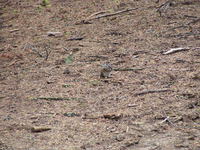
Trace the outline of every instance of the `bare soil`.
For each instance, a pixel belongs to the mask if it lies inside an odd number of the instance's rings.
[[[51,0],[49,5],[42,6],[40,0],[0,0],[0,136],[0,150],[111,150],[200,150],[200,144],[200,10],[200,0],[175,0],[171,6],[160,15],[156,10],[166,0]],[[114,69],[109,79],[100,79],[101,64],[110,63]],[[138,9],[96,19],[88,20],[88,17],[94,17],[98,11],[98,16],[103,14],[114,13],[128,8],[138,8]],[[163,52],[178,47],[189,47],[189,50],[182,51],[163,56]],[[47,32],[61,32],[55,36],[48,36]],[[141,70],[130,70],[134,68]]]

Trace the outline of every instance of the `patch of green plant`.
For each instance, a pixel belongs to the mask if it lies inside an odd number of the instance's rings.
[[[48,0],[42,0],[41,6],[45,7],[50,6],[50,1]]]
[[[65,63],[67,64],[71,64],[74,60],[73,55],[71,54],[65,58]]]
[[[67,87],[71,87],[71,85],[65,84],[63,84],[62,87],[67,88]]]

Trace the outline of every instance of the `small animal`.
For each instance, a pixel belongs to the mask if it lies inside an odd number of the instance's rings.
[[[102,67],[103,67],[100,73],[100,78],[109,78],[110,76],[110,74],[113,69],[111,65],[109,64],[103,64]]]

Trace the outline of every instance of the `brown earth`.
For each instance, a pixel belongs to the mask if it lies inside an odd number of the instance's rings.
[[[51,0],[50,5],[42,6],[40,0],[0,0],[0,112],[0,150],[7,150],[119,150],[200,150],[200,40],[200,0],[177,0],[165,11],[159,15],[156,8],[167,1],[147,0]],[[100,79],[101,64],[110,63],[115,70],[111,72],[111,77],[107,79]],[[96,19],[89,20],[90,17],[117,12],[129,8],[138,8],[138,9]],[[186,50],[163,56],[164,52],[176,47],[190,47]],[[46,32],[62,32],[55,36],[48,36]],[[130,70],[130,68],[141,68],[141,70]]]

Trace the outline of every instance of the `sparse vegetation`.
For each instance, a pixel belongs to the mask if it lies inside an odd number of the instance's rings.
[[[47,7],[45,6],[50,6],[50,1],[48,0],[42,0],[41,6]]]

